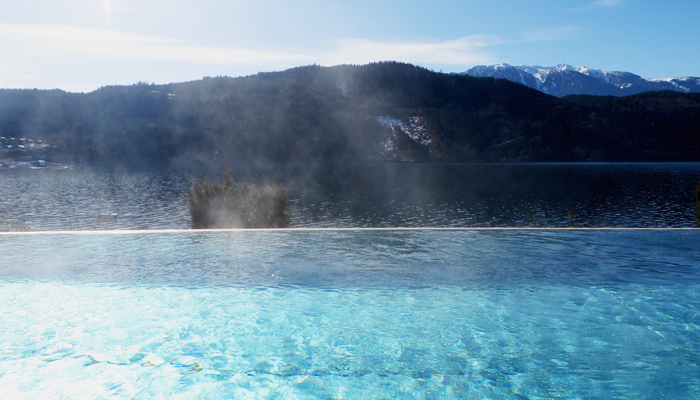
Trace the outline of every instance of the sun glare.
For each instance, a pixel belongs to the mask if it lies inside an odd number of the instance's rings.
[[[102,4],[103,11],[105,16],[105,20],[107,24],[107,25],[111,27],[112,19],[112,4],[111,0],[101,0]]]

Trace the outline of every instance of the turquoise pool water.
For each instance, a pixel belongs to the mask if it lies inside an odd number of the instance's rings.
[[[670,398],[700,398],[700,230],[421,230],[391,231],[286,231],[58,234],[0,234],[0,397],[15,399],[341,399],[409,398],[413,399]]]

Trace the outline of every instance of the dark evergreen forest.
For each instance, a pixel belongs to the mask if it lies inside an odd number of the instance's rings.
[[[358,66],[309,66],[239,78],[209,77],[197,81],[159,85],[140,83],[130,86],[111,86],[83,94],[52,90],[0,90],[0,137],[42,140],[50,146],[37,150],[9,148],[0,151],[0,159],[38,158],[108,168],[146,169],[163,168],[217,168],[236,165],[291,164],[353,164],[383,161],[474,162],[609,161],[700,161],[700,95],[671,92],[649,92],[627,97],[571,96],[559,99],[509,81],[438,73],[407,64],[389,62]],[[418,120],[426,132],[422,142],[401,129],[384,123],[376,117],[388,117],[406,124]]]

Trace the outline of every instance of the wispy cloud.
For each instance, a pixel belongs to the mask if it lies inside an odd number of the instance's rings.
[[[180,81],[213,74],[245,75],[263,71],[273,71],[315,63],[323,65],[352,64],[364,64],[377,61],[397,61],[411,63],[427,67],[460,71],[475,65],[494,64],[503,61],[495,56],[497,45],[560,40],[565,40],[581,34],[581,28],[573,26],[538,28],[525,32],[513,40],[505,40],[495,35],[476,35],[447,40],[386,41],[363,39],[349,39],[330,41],[315,48],[273,47],[216,47],[179,39],[94,28],[67,26],[0,24],[0,53],[5,64],[0,66],[2,86],[23,87],[61,87],[65,89],[87,90],[109,84],[126,83],[140,79],[151,81]]]
[[[323,64],[357,63],[362,64],[375,61],[384,61],[389,60],[423,64],[462,65],[470,65],[491,62],[493,57],[484,50],[486,47],[503,42],[499,37],[488,35],[476,35],[453,40],[439,41],[405,42],[382,42],[367,40],[344,40],[337,42],[335,48],[320,55]]]
[[[222,65],[265,65],[271,68],[316,63],[328,65],[347,63],[362,64],[375,61],[393,60],[420,64],[469,65],[494,61],[484,48],[504,42],[496,36],[478,35],[443,41],[387,42],[358,39],[352,39],[336,41],[322,49],[270,48],[260,49],[201,46],[191,42],[175,39],[84,27],[0,24],[0,51],[9,59],[20,59],[24,57],[63,58],[135,60],[150,60]]]
[[[12,25],[0,24],[0,42],[5,42],[0,47],[5,54],[39,52],[47,56],[74,56],[130,60],[152,60],[218,64],[262,63],[280,61],[300,61],[308,59],[309,55],[297,51],[271,50],[264,51],[252,49],[234,49],[200,46],[181,40],[83,27]]]
[[[154,60],[211,64],[312,63],[317,62],[325,64],[354,63],[365,63],[375,61],[392,60],[416,63],[469,64],[485,62],[490,59],[483,49],[488,46],[502,42],[497,36],[479,35],[444,41],[398,42],[382,42],[369,40],[353,39],[337,41],[324,49],[311,49],[269,48],[265,49],[227,48],[204,46],[181,40],[84,27],[16,25],[0,24],[0,46],[5,55],[42,54],[49,56],[70,56],[130,60]]]

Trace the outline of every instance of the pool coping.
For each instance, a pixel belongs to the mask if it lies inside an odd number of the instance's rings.
[[[44,235],[67,234],[74,235],[97,234],[145,234],[168,233],[227,233],[250,232],[340,232],[405,231],[700,231],[700,228],[682,227],[663,228],[651,227],[374,227],[370,228],[364,227],[312,227],[302,228],[264,228],[242,229],[157,229],[135,230],[65,230],[43,231],[0,232],[0,236],[13,235]]]

